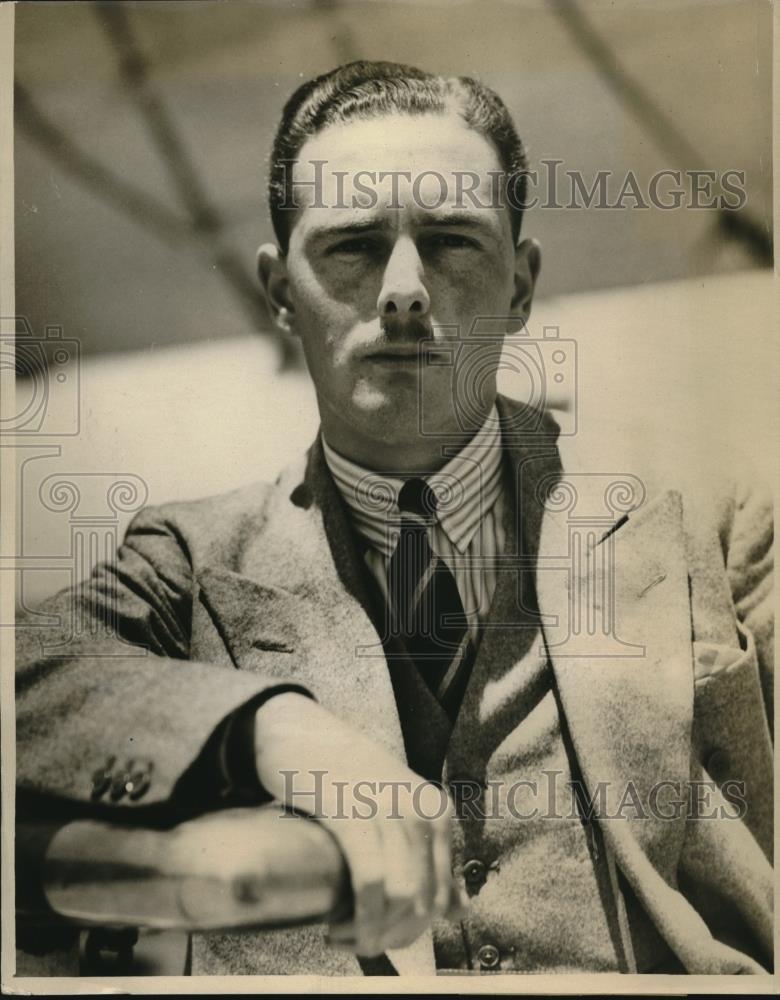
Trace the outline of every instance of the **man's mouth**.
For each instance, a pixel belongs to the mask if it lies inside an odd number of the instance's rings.
[[[430,356],[440,352],[434,350],[433,331],[431,325],[422,320],[412,319],[405,323],[397,323],[385,318],[381,323],[381,334],[372,346],[368,344],[361,353],[364,360],[402,367],[410,367],[422,365]]]
[[[368,360],[407,363],[418,362],[422,360],[423,353],[418,346],[414,345],[410,347],[394,347],[386,346],[372,352],[369,352],[366,356]]]
[[[431,343],[422,344],[418,343],[408,344],[384,344],[366,352],[363,355],[364,360],[401,365],[425,364],[443,355],[444,351],[433,347]]]

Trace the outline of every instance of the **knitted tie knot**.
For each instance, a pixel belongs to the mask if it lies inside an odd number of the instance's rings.
[[[436,495],[432,488],[422,479],[415,478],[406,481],[399,492],[398,505],[400,511],[415,514],[424,518],[429,519],[435,516],[437,505]]]

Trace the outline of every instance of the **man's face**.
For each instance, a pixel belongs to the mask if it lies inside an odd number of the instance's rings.
[[[305,143],[295,168],[295,212],[284,270],[283,294],[290,329],[300,337],[316,390],[325,432],[335,438],[349,433],[390,446],[419,438],[421,432],[456,436],[462,431],[463,413],[457,410],[458,396],[472,396],[466,411],[492,406],[500,336],[522,324],[532,288],[518,287],[518,262],[507,208],[498,203],[496,181],[501,169],[495,148],[454,114],[414,116],[392,115],[328,127]],[[482,344],[467,342],[475,320],[483,317],[502,317],[505,321],[490,325],[491,335]],[[464,386],[453,374],[473,370],[472,384]],[[305,183],[317,179],[317,190]]]

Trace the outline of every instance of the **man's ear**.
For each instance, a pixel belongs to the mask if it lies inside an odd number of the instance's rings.
[[[277,328],[287,334],[294,333],[294,311],[291,299],[285,258],[276,246],[270,243],[261,245],[257,254],[257,271],[259,280],[264,292],[270,313]]]
[[[530,315],[533,296],[541,265],[541,248],[539,243],[536,239],[530,238],[522,241],[515,249],[514,292],[512,300],[512,314],[522,321],[522,326],[526,323]]]

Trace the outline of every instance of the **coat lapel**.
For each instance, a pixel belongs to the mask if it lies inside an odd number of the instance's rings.
[[[544,631],[563,710],[588,793],[599,802],[597,814],[608,815],[600,825],[606,847],[664,939],[690,973],[763,972],[758,964],[716,940],[700,915],[677,887],[677,872],[686,835],[693,705],[692,625],[681,494],[672,489],[634,513],[613,533],[595,540],[591,556],[567,576],[553,569],[561,552],[572,554],[572,510],[561,510],[555,500],[544,515],[537,582],[540,608],[546,620]],[[606,655],[598,655],[592,634],[575,632],[577,595],[590,595],[595,612],[610,599],[611,638],[624,648],[622,653],[605,645]],[[613,547],[608,560],[595,555],[604,545]]]
[[[588,791],[608,815],[622,817],[602,823],[603,835],[620,861],[638,847],[657,872],[672,885],[686,825],[684,813],[669,820],[659,813],[669,814],[675,787],[679,796],[689,777],[693,695],[690,603],[680,494],[672,490],[646,504],[642,483],[633,476],[596,474],[593,467],[580,472],[569,463],[556,475],[525,483],[524,492],[545,498],[536,574],[536,586],[544,636],[571,738]],[[653,808],[652,788],[667,781]]]
[[[363,730],[403,760],[404,750],[397,710],[382,645],[371,618],[371,600],[365,568],[337,488],[329,475],[318,440],[309,452],[305,466],[299,464],[286,470],[269,500],[264,529],[250,537],[239,555],[237,571],[216,565],[199,573],[201,593],[237,667],[293,680],[309,688],[321,704],[357,728]]]
[[[606,466],[588,457],[581,437],[574,441],[580,468],[556,448],[556,429],[544,420],[533,434],[505,435],[505,444],[515,469],[522,541],[516,558],[534,568],[538,611],[563,714],[587,791],[596,802],[597,814],[618,817],[600,823],[608,856],[612,856],[656,927],[690,973],[763,972],[757,964],[715,940],[705,922],[677,887],[677,871],[687,827],[685,803],[691,774],[691,737],[693,706],[692,628],[688,555],[681,494],[671,489],[646,503],[645,484],[631,475],[599,475],[594,471]],[[511,417],[513,404],[500,400],[501,415]]]

